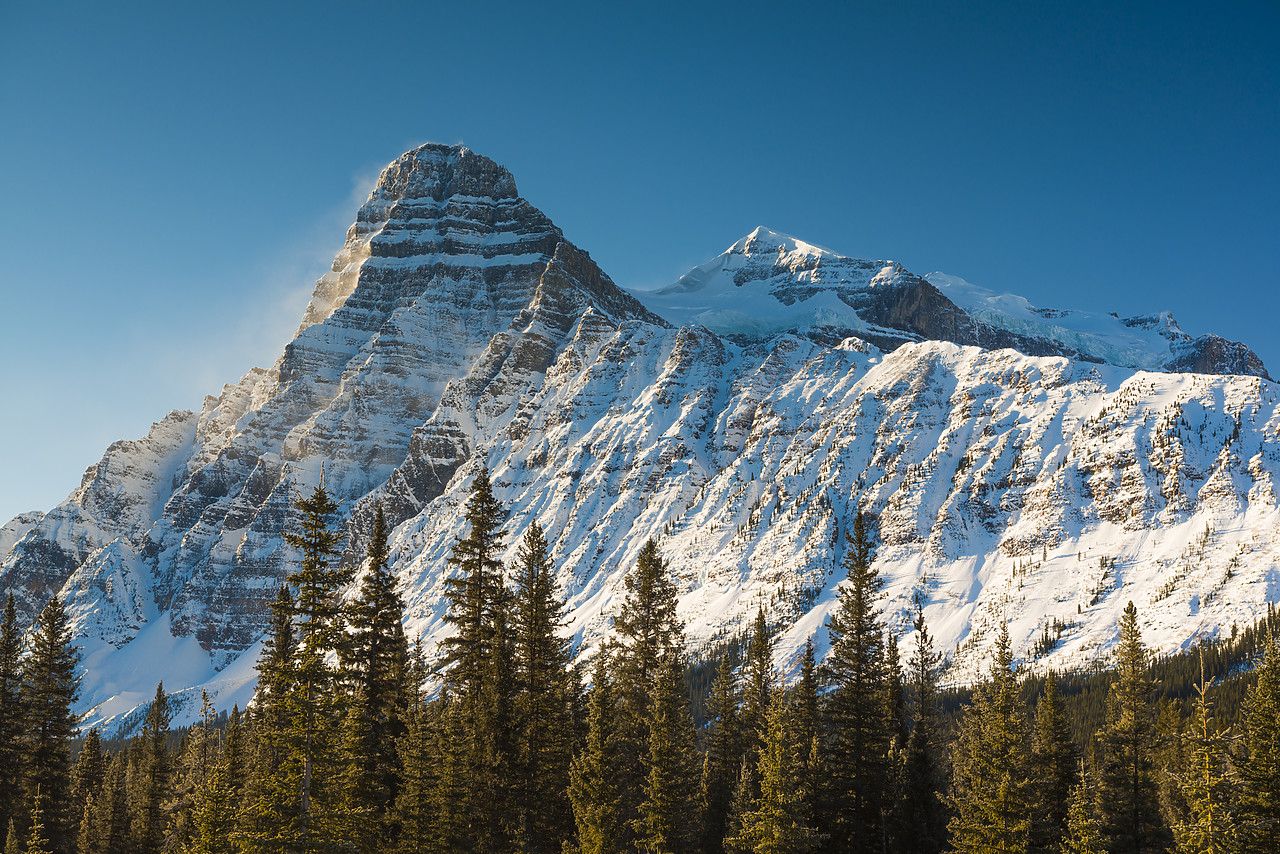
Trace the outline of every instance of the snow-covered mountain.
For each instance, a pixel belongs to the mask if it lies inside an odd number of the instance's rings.
[[[916,599],[949,656],[949,679],[972,678],[1001,621],[1009,621],[1020,654],[1037,665],[1072,666],[1105,658],[1124,602],[1138,604],[1149,642],[1165,651],[1248,620],[1280,597],[1276,486],[1280,471],[1280,403],[1259,361],[1249,377],[1203,360],[1200,374],[1134,371],[1190,342],[1170,322],[1126,337],[1086,316],[1049,318],[954,279],[925,280],[890,262],[857,261],[760,229],[661,292],[632,296],[619,288],[518,192],[507,170],[464,148],[425,145],[386,168],[280,360],[207,398],[201,413],[172,412],[140,440],[113,444],[66,501],[46,514],[19,517],[0,529],[0,576],[29,621],[55,591],[66,599],[87,664],[81,703],[88,720],[125,726],[161,678],[193,715],[203,686],[221,706],[248,700],[268,604],[294,558],[280,537],[296,520],[289,499],[318,482],[322,463],[351,530],[350,560],[358,559],[376,501],[394,521],[393,558],[408,604],[408,627],[432,644],[443,637],[445,563],[474,474],[486,464],[509,514],[510,548],[533,519],[545,527],[571,607],[571,629],[585,651],[597,644],[622,598],[622,580],[646,538],[657,537],[678,578],[691,640],[700,644],[737,631],[762,602],[781,634],[776,663],[790,672],[808,635],[825,649],[824,617],[835,601],[844,531],[859,507],[877,516],[887,620],[904,633]]]

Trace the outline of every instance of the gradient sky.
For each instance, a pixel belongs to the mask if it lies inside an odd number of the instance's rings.
[[[0,519],[60,502],[113,440],[139,437],[171,408],[191,408],[254,365],[269,366],[292,335],[316,279],[339,248],[356,208],[383,165],[421,141],[461,142],[511,168],[520,189],[621,285],[651,287],[668,283],[761,224],[858,257],[898,260],[915,273],[942,270],[1044,306],[1116,311],[1122,316],[1168,309],[1190,334],[1213,332],[1248,343],[1280,377],[1276,280],[1280,221],[1280,4],[1036,3],[718,4],[217,3],[213,4],[0,4]]]

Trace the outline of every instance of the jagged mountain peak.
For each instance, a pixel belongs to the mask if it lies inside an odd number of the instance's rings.
[[[426,143],[401,155],[381,172],[371,198],[419,199],[428,198],[438,202],[455,195],[501,199],[515,199],[518,194],[513,176],[506,168],[462,145],[449,145]]]

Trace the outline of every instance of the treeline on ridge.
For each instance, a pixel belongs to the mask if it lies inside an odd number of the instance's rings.
[[[297,503],[303,522],[287,539],[300,557],[275,601],[252,704],[220,715],[205,698],[200,721],[183,732],[171,731],[169,698],[160,684],[139,734],[126,742],[105,743],[96,729],[78,738],[74,714],[79,659],[62,602],[54,596],[23,643],[10,593],[0,634],[0,814],[7,854],[127,854],[257,852],[545,852],[549,854],[788,852],[931,854],[938,852],[1280,852],[1280,662],[1276,615],[1201,653],[1199,678],[1187,674],[1191,656],[1153,661],[1143,643],[1132,603],[1123,614],[1114,666],[1107,672],[1024,678],[1015,666],[1007,629],[1000,634],[985,682],[968,691],[939,690],[939,656],[918,605],[911,648],[904,653],[879,617],[871,518],[857,514],[843,555],[846,578],[827,624],[831,648],[820,665],[808,644],[797,681],[786,687],[773,667],[773,640],[762,608],[745,638],[698,660],[686,646],[672,574],[654,540],[645,544],[628,576],[611,635],[585,670],[574,666],[549,544],[536,523],[523,533],[515,565],[504,567],[506,513],[483,470],[475,479],[447,582],[449,637],[431,666],[403,631],[403,604],[388,566],[387,525],[378,513],[355,596],[341,597],[358,575],[337,560],[343,536],[334,526],[337,506],[322,484]]]

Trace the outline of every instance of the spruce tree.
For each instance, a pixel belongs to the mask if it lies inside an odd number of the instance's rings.
[[[1147,674],[1148,658],[1140,633],[1136,608],[1129,602],[1119,623],[1120,637],[1114,678],[1107,700],[1106,722],[1101,737],[1104,753],[1099,788],[1099,802],[1102,808],[1101,820],[1108,850],[1116,854],[1142,854],[1161,850],[1170,839],[1159,811],[1155,761],[1157,748],[1155,716],[1152,698],[1154,686]]]
[[[730,803],[742,764],[740,744],[736,682],[727,653],[720,658],[717,673],[709,692],[706,711],[707,728],[700,789],[701,805],[704,817],[702,850],[708,854],[719,854],[723,849],[723,840],[726,835]]]
[[[71,815],[71,768],[70,741],[76,727],[72,707],[78,695],[77,667],[79,662],[78,647],[73,645],[68,619],[60,598],[55,594],[38,617],[32,636],[29,655],[24,663],[20,702],[26,713],[26,731],[24,755],[25,787],[31,811],[39,809],[47,838],[54,851],[66,852],[72,849],[74,823],[78,817]]]
[[[1093,808],[1093,795],[1086,780],[1081,773],[1081,781],[1073,789],[1069,800],[1067,826],[1060,851],[1064,854],[1106,854],[1101,829]]]
[[[924,619],[922,606],[918,603],[914,625],[916,641],[909,663],[909,676],[912,699],[911,726],[907,744],[900,816],[899,850],[916,854],[936,854],[941,851],[946,839],[946,815],[938,793],[941,785],[939,757],[937,703],[937,672],[942,658],[934,649],[933,642]]]
[[[1209,685],[1204,677],[1204,657],[1201,651],[1201,678],[1196,688],[1197,698],[1190,736],[1190,760],[1177,781],[1187,808],[1187,816],[1173,827],[1177,854],[1230,854],[1237,850],[1238,837],[1235,810],[1237,795],[1235,782],[1228,773],[1229,738],[1218,726],[1208,696]]]
[[[570,678],[570,654],[568,640],[559,634],[564,624],[565,605],[558,588],[548,546],[541,528],[535,521],[525,533],[518,556],[515,605],[512,614],[514,642],[518,737],[517,830],[522,850],[537,852],[557,852],[572,832],[572,814],[567,795],[574,738]]]
[[[743,758],[754,768],[757,755],[763,745],[767,723],[768,709],[775,683],[772,660],[773,644],[768,629],[763,606],[759,606],[753,625],[744,668],[744,680],[740,717],[741,747]]]
[[[826,729],[831,734],[826,755],[823,815],[832,850],[858,852],[882,848],[884,839],[885,785],[890,775],[890,749],[895,727],[889,710],[890,694],[881,626],[876,609],[882,582],[872,564],[870,520],[859,511],[848,539],[844,563],[846,579],[840,590],[838,604],[827,620],[831,649],[824,663],[832,686],[827,702]]]
[[[351,607],[350,623],[353,630],[349,665],[361,700],[360,709],[369,731],[368,755],[358,758],[365,765],[359,772],[369,777],[372,820],[381,826],[384,833],[392,831],[386,822],[396,797],[400,772],[395,743],[405,732],[404,713],[410,701],[408,685],[409,651],[403,628],[403,601],[396,589],[396,581],[388,566],[387,526],[381,505],[376,510],[372,534],[367,549],[365,572],[357,598]]]
[[[53,854],[50,840],[46,835],[46,829],[42,817],[41,803],[42,799],[38,790],[33,800],[31,812],[31,824],[24,854]]]
[[[821,764],[821,725],[817,665],[812,639],[808,638],[801,662],[800,678],[794,687],[795,702],[791,706],[800,757],[803,789],[808,800],[809,813],[815,827],[819,828],[827,824],[818,811],[820,807],[819,789]]]
[[[954,813],[949,825],[952,847],[957,854],[1020,854],[1027,851],[1030,822],[1028,817],[1030,798],[1022,703],[1015,673],[1008,627],[1001,627],[989,680],[979,687],[971,705],[965,710],[958,739],[954,747],[951,805]]]
[[[608,654],[603,651],[597,657],[589,703],[587,736],[582,748],[572,761],[569,792],[577,832],[576,847],[579,854],[612,854],[622,851],[623,830],[620,809],[620,774],[617,735],[618,712],[614,689],[608,677]]]
[[[78,854],[115,854],[129,850],[129,820],[126,796],[126,771],[127,759],[124,752],[117,752],[108,762],[102,784],[98,791],[91,793],[86,803],[81,823],[77,849]]]
[[[1074,743],[1054,676],[1049,673],[1037,709],[1030,762],[1031,790],[1031,833],[1029,851],[1033,854],[1057,854],[1066,831],[1071,793],[1078,783],[1079,752]]]
[[[698,809],[698,773],[695,761],[694,731],[683,676],[683,663],[680,654],[670,652],[660,664],[649,705],[650,720],[648,752],[645,761],[645,780],[638,818],[635,824],[640,850],[657,854],[683,854],[694,851],[700,836],[700,813]]]
[[[816,849],[821,837],[813,826],[809,809],[810,800],[805,789],[803,766],[804,749],[792,727],[793,715],[792,704],[779,695],[770,706],[763,745],[756,766],[759,777],[759,794],[754,807],[740,819],[740,829],[735,837],[726,840],[726,849],[757,854],[800,854]]]
[[[395,850],[401,854],[426,854],[433,849],[433,835],[434,827],[432,801],[435,785],[435,755],[432,749],[432,731],[428,721],[428,710],[420,704],[414,703],[407,712],[406,731],[397,741],[398,763],[401,772],[394,809],[394,823],[398,830],[399,844]]]
[[[101,789],[106,769],[106,758],[102,753],[100,736],[98,728],[94,726],[86,735],[83,745],[74,765],[72,775],[72,793],[69,817],[73,826],[78,827],[89,801],[93,794]]]
[[[1243,733],[1236,765],[1240,781],[1239,811],[1240,831],[1243,850],[1264,854],[1280,854],[1280,648],[1273,629],[1268,629],[1263,659],[1256,670],[1256,682],[1249,690],[1242,708]]]
[[[236,849],[233,843],[234,817],[234,788],[230,774],[229,762],[225,753],[210,764],[208,776],[200,782],[195,794],[191,818],[191,839],[184,849],[185,854],[232,854]]]
[[[166,832],[166,816],[163,808],[169,785],[172,766],[166,743],[169,732],[171,716],[168,699],[161,682],[157,686],[155,698],[150,706],[137,742],[138,748],[136,786],[130,793],[131,832],[135,851],[139,854],[155,854],[160,851]]]
[[[618,745],[620,782],[620,808],[625,845],[632,845],[634,831],[639,825],[639,800],[646,783],[645,763],[649,750],[651,716],[649,707],[662,662],[669,656],[683,654],[683,628],[676,615],[676,589],[667,564],[660,555],[656,541],[650,538],[640,550],[634,570],[624,578],[626,597],[613,623],[618,648],[613,658],[617,663],[618,723],[616,733]]]
[[[0,632],[0,827],[7,827],[22,815],[23,794],[21,773],[23,752],[22,744],[25,721],[22,704],[20,657],[22,645],[20,632],[17,626],[14,595],[11,590],[7,595]]]

